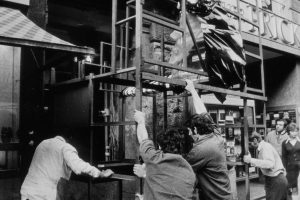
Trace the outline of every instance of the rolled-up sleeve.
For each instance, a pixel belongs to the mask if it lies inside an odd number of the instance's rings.
[[[92,175],[92,172],[94,167],[92,166],[88,163],[82,160],[78,155],[78,153],[76,149],[72,146],[68,144],[63,148],[63,156],[66,163],[76,175],[84,173],[85,174]]]
[[[156,150],[152,140],[146,139],[148,140],[143,140],[141,144],[140,145],[140,154],[143,159],[145,163],[154,162],[158,162],[162,157],[162,151],[160,150]]]

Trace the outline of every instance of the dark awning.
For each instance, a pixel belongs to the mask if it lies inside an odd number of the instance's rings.
[[[37,47],[42,48],[59,50],[73,52],[88,54],[96,54],[93,48],[77,46],[66,41],[62,40],[46,31],[38,26],[18,10],[5,7],[0,7],[0,43],[3,44],[13,46],[22,46]]]

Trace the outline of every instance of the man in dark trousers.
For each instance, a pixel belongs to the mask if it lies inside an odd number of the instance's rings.
[[[187,85],[185,89],[191,93],[194,107],[196,114],[194,115],[187,121],[186,126],[191,130],[194,141],[194,145],[192,149],[189,153],[186,158],[193,168],[198,180],[199,196],[200,200],[231,200],[232,197],[226,162],[226,157],[224,149],[224,140],[221,135],[217,132],[216,127],[204,104],[195,89],[193,82],[186,79]]]
[[[278,153],[274,147],[270,144],[262,140],[262,136],[258,133],[254,132],[252,135],[251,139],[258,143],[258,159],[252,158],[250,154],[244,156],[244,162],[248,163],[256,167],[260,168],[265,177],[266,200],[286,200],[287,196],[287,189],[288,183],[286,177],[286,172],[280,157]]]

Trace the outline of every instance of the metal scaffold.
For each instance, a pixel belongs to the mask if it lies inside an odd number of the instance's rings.
[[[126,121],[126,105],[125,101],[126,95],[113,95],[122,93],[125,87],[134,87],[135,109],[142,110],[143,106],[143,96],[146,95],[152,98],[153,113],[156,113],[157,95],[161,95],[163,99],[163,125],[165,130],[168,126],[167,121],[168,106],[167,105],[167,99],[172,98],[183,98],[187,99],[188,94],[168,96],[173,87],[184,88],[186,83],[183,79],[170,78],[165,75],[167,71],[174,70],[208,78],[208,74],[205,70],[201,71],[189,67],[187,62],[188,52],[183,50],[182,65],[177,65],[171,64],[165,60],[164,55],[166,43],[164,36],[161,37],[159,42],[161,50],[161,56],[160,60],[146,57],[143,53],[143,29],[144,23],[153,23],[180,33],[182,38],[182,50],[186,48],[186,34],[189,33],[194,43],[199,60],[201,60],[200,46],[197,43],[192,29],[187,16],[186,6],[186,0],[181,0],[180,16],[180,22],[168,18],[157,14],[148,10],[144,9],[145,0],[128,0],[126,3],[125,19],[120,19],[118,9],[118,0],[112,0],[112,29],[111,44],[102,42],[100,44],[100,64],[96,64],[84,62],[78,62],[78,77],[73,79],[58,83],[52,80],[52,85],[56,87],[71,85],[81,82],[88,82],[90,143],[90,162],[95,165],[93,156],[95,130],[99,127],[104,127],[105,133],[105,146],[109,146],[109,142],[111,142],[109,133],[113,127],[117,127],[118,134],[119,148],[117,158],[111,159],[118,161],[109,165],[104,162],[105,167],[116,166],[123,166],[129,161],[125,159],[125,126],[134,126],[137,124],[133,121]],[[234,96],[238,97],[243,100],[243,123],[237,127],[243,129],[243,152],[249,152],[249,127],[255,130],[258,128],[266,129],[266,108],[265,103],[267,99],[265,95],[263,51],[262,42],[260,31],[259,13],[259,8],[256,0],[256,6],[252,6],[256,11],[258,21],[254,23],[244,18],[240,12],[225,11],[238,19],[238,31],[242,32],[242,23],[249,23],[257,28],[259,41],[258,45],[258,53],[251,52],[246,49],[246,55],[257,60],[260,64],[260,76],[261,88],[251,88],[246,84],[242,87],[227,89],[211,85],[209,81],[204,83],[199,83],[195,84],[195,88],[202,94],[213,94],[217,93]],[[94,120],[95,114],[95,88],[102,91],[104,102],[103,107],[108,108],[116,103],[117,107],[118,117],[114,120],[112,116],[106,118],[101,122]],[[262,110],[261,114],[263,119],[261,124],[257,124],[255,118],[253,124],[248,123],[247,109],[249,99],[257,102]],[[244,180],[246,185],[246,199],[250,200],[249,173],[249,166],[242,162],[237,162],[232,165],[240,165],[245,167],[246,175]],[[120,187],[122,187],[122,180],[129,180],[136,181],[137,191],[142,192],[142,183],[133,176],[124,175],[118,177]],[[99,69],[98,73],[86,75],[86,71],[88,67],[95,67]],[[155,114],[153,114],[153,136],[155,136],[157,119]],[[243,0],[237,0],[237,10],[240,11],[240,2],[248,3]],[[156,92],[145,94],[144,89],[149,89]],[[92,190],[90,186],[93,182],[90,178],[89,185],[89,191]],[[187,108],[187,100],[184,100],[184,107]],[[105,57],[109,54],[110,58],[110,63]],[[149,69],[149,65],[157,67],[154,69]],[[138,155],[136,155],[135,162],[139,162]],[[120,189],[120,199],[122,199],[122,189]],[[178,1],[169,0],[176,4]]]

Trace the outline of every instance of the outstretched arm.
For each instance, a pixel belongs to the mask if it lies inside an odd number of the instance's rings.
[[[148,133],[146,129],[145,122],[145,114],[143,112],[136,110],[135,111],[134,118],[137,123],[138,123],[137,128],[137,136],[139,144],[141,144],[143,140],[145,140],[149,138],[148,135]]]
[[[64,159],[66,163],[71,169],[75,174],[86,174],[91,176],[95,178],[100,177],[108,177],[112,175],[114,173],[110,169],[101,171],[95,167],[84,161],[79,157],[77,152],[75,148],[72,146],[68,144],[63,148],[63,153]]]
[[[194,83],[190,80],[186,80],[187,86],[184,88],[191,93],[194,106],[196,113],[197,114],[199,114],[207,112],[207,110],[203,102],[197,92],[194,86]]]

